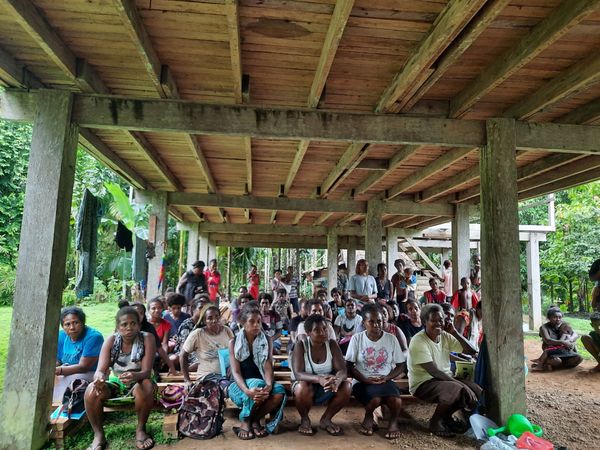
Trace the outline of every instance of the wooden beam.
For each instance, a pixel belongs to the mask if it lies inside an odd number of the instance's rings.
[[[270,224],[275,224],[277,221],[277,210],[273,210],[271,213],[271,215],[269,221]]]
[[[541,173],[553,170],[562,165],[572,162],[585,156],[586,155],[562,154],[554,154],[520,167],[517,170],[517,179],[520,180],[539,175]]]
[[[180,97],[176,83],[172,75],[172,71],[170,69],[168,65],[161,65],[161,75],[160,82],[161,88],[165,98],[171,98],[175,99]]]
[[[400,224],[407,221],[414,219],[419,216],[411,215],[407,215],[409,216],[397,216],[383,220],[383,226],[386,227],[395,227]]]
[[[594,181],[600,178],[600,173],[596,167],[592,169],[572,176],[562,178],[554,182],[542,185],[532,189],[519,193],[519,199],[520,201],[538,197],[550,193],[556,192]]]
[[[440,279],[442,275],[439,267],[434,264],[431,260],[415,241],[409,237],[403,237],[412,247],[419,255],[421,258],[430,268]]]
[[[324,213],[317,218],[314,223],[313,226],[316,226],[321,225],[329,219],[334,213],[330,212],[328,213]]]
[[[600,156],[588,156],[590,157],[580,158],[574,161],[537,176],[518,181],[518,193],[529,190],[553,183],[559,180],[573,176],[591,169],[600,167]]]
[[[296,150],[292,164],[287,176],[284,186],[283,194],[287,195],[289,191],[292,186],[297,173],[302,163],[302,162],[311,141],[305,140],[301,140]]]
[[[419,195],[419,200],[425,202],[430,201],[443,195],[463,184],[467,183],[479,178],[480,174],[479,162],[472,167],[458,174],[448,178],[430,188],[423,190]]]
[[[218,233],[247,234],[272,235],[288,235],[311,236],[326,236],[327,232],[331,227],[318,226],[282,225],[260,224],[219,224],[207,222],[199,225],[201,233]],[[355,226],[349,226],[345,227],[335,227],[339,236],[363,236],[364,232],[363,228]]]
[[[554,11],[537,25],[515,46],[507,50],[483,70],[476,79],[451,100],[450,117],[460,117],[466,113],[472,105],[526,64],[562,36],[586,16],[597,8],[600,3],[598,0],[571,0],[561,3]]]
[[[246,193],[251,195],[253,188],[253,178],[252,155],[252,141],[251,137],[243,137],[244,143],[245,162],[246,168]]]
[[[297,225],[300,221],[304,215],[306,213],[302,211],[299,211],[295,216],[292,222],[294,224],[292,225]]]
[[[122,177],[129,183],[138,189],[148,189],[148,184],[141,175],[137,173],[134,169],[114,152],[100,139],[88,129],[81,128],[79,131],[79,142],[90,154],[113,170]]]
[[[433,72],[418,88],[411,98],[406,101],[400,111],[407,111],[413,108],[415,105],[446,72],[449,68],[453,66],[463,54],[478,38],[498,16],[505,7],[509,4],[511,0],[488,0],[474,17],[457,37],[435,62],[436,63],[432,66]]]
[[[383,115],[298,109],[279,109],[237,105],[224,105],[204,104],[190,101],[139,99],[79,94],[74,99],[74,121],[87,128],[126,129],[146,131],[181,132],[195,134],[242,136],[251,136],[256,138],[337,141],[382,143],[423,144],[472,148],[483,145],[485,135],[483,122],[479,121],[416,117],[397,115]]]
[[[485,2],[485,0],[450,0],[436,19],[429,32],[416,48],[401,70],[394,78],[392,82],[386,89],[375,107],[375,112],[396,112],[400,110],[415,90],[415,80],[420,85],[432,72],[431,66],[437,59]],[[393,107],[396,102],[400,103],[394,109]]]
[[[566,152],[595,154],[600,153],[600,127],[550,123],[539,124],[531,122],[516,122],[517,144],[517,148],[521,150]]]
[[[415,227],[419,230],[422,230],[448,222],[448,218],[439,217],[437,218],[431,219],[420,223]]]
[[[594,53],[568,68],[553,79],[544,84],[543,86],[532,94],[516,104],[507,109],[502,116],[515,118],[521,120],[527,119],[548,106],[565,98],[578,91],[583,90],[588,86],[600,80],[600,52],[594,52]]]
[[[113,0],[114,5],[123,23],[124,29],[130,37],[141,60],[151,81],[161,97],[166,98],[161,82],[161,63],[154,49],[148,34],[136,7],[136,2],[133,0]]]
[[[180,222],[184,222],[183,214],[176,208],[174,207],[170,207],[168,208],[168,212],[176,221]]]
[[[2,5],[23,28],[52,61],[59,67],[64,74],[82,90],[87,92],[108,93],[107,89],[95,71],[87,65],[83,66],[86,70],[78,73],[78,60],[74,53],[68,48],[50,25],[43,14],[38,10],[30,0],[0,0]]]
[[[389,166],[389,161],[384,159],[372,159],[364,158],[356,167],[356,169],[371,170],[384,171],[388,170]]]
[[[354,4],[354,0],[338,0],[335,5],[320,56],[316,72],[312,83],[308,101],[308,108],[316,108],[320,99],[330,70],[340,41],[343,35],[346,24]]]
[[[561,117],[554,122],[560,123],[587,124],[600,120],[600,97],[572,111]]]
[[[185,137],[188,142],[194,150],[194,156],[203,175],[207,183],[209,193],[214,193],[218,192],[216,183],[212,175],[205,156],[198,142],[196,137],[193,135],[186,135]]]
[[[242,74],[241,51],[241,43],[239,27],[239,7],[238,0],[225,0],[225,7],[227,22],[227,26],[229,38],[229,45],[233,84],[235,102],[239,104],[243,102],[242,89]]]
[[[44,87],[43,83],[22,64],[21,64],[7,52],[4,49],[0,48],[0,78],[10,86],[18,88],[40,88]]]
[[[137,149],[144,154],[149,162],[153,165],[155,169],[162,177],[168,181],[172,189],[179,191],[183,191],[183,187],[179,181],[146,138],[142,133],[125,131],[125,133]]]
[[[399,183],[387,191],[387,199],[391,199],[399,195],[427,178],[432,176],[438,173],[454,163],[458,160],[464,158],[475,149],[462,148],[450,150],[443,155],[426,166],[405,178]]]
[[[421,146],[411,145],[407,145],[400,150],[388,161],[388,171],[381,173],[374,173],[368,177],[355,188],[355,193],[358,195],[365,193],[367,191],[373,186],[379,182],[391,171],[398,167],[411,156],[417,152],[418,152]]]
[[[364,142],[353,142],[345,151],[334,168],[326,178],[321,186],[321,195],[325,197],[328,193],[350,173],[354,164],[354,168],[366,154],[366,148],[369,146]]]

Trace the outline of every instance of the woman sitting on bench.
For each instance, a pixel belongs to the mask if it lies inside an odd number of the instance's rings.
[[[396,337],[383,331],[383,320],[379,305],[373,304],[366,304],[362,310],[364,331],[352,336],[346,355],[346,359],[349,370],[354,379],[353,394],[358,401],[365,406],[365,415],[359,432],[368,436],[372,435],[376,425],[374,421],[374,410],[385,404],[390,410],[390,418],[388,432],[384,435],[388,439],[394,439],[400,436],[398,421],[401,408],[400,390],[393,380],[402,373],[402,364],[405,359]]]
[[[329,403],[320,420],[320,428],[327,431],[330,435],[338,436],[343,434],[342,428],[332,422],[332,418],[347,404],[351,394],[351,387],[347,379],[347,371],[345,362],[340,348],[336,341],[328,339],[327,326],[327,320],[323,316],[314,314],[308,317],[304,323],[307,338],[298,341],[294,348],[293,355],[293,372],[296,380],[292,388],[295,400],[295,404],[301,416],[301,422],[298,430],[301,434],[308,435],[314,434],[309,415],[312,404],[321,405]]]
[[[229,342],[230,365],[234,382],[230,385],[228,393],[230,398],[241,410],[239,416],[241,426],[232,428],[239,439],[246,440],[265,437],[274,432],[282,417],[285,404],[285,391],[282,386],[274,382],[272,350],[271,342],[262,330],[262,317],[257,303],[254,301],[247,304],[241,309],[238,319],[241,328],[234,339]],[[261,423],[262,418],[271,413],[275,414],[273,419],[263,427]]]
[[[154,338],[151,334],[140,331],[140,318],[135,308],[127,306],[118,311],[116,317],[116,333],[106,339],[102,347],[97,371],[94,376],[94,380],[88,387],[85,394],[85,407],[88,418],[94,433],[94,439],[90,450],[102,450],[108,447],[103,426],[103,403],[112,398],[133,395],[135,402],[135,408],[138,418],[135,439],[136,449],[151,449],[154,445],[154,441],[146,432],[146,423],[151,410],[154,404],[154,395],[155,385],[151,379],[152,366],[156,349],[156,343]],[[107,380],[110,368],[111,373]]]

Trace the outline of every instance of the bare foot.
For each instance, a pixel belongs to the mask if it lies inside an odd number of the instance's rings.
[[[337,425],[332,422],[331,419],[326,419],[322,418],[320,421],[320,428],[324,430],[329,434],[333,436],[338,436],[342,434],[343,434],[343,432],[341,428]]]
[[[311,422],[309,417],[308,416],[306,417],[301,419],[301,422],[299,427],[298,428],[298,432],[301,434],[310,436],[314,435],[315,431],[313,430]]]
[[[365,416],[362,423],[361,422],[361,427],[358,432],[364,435],[370,436],[373,434],[374,424],[374,419],[372,414],[365,414]]]
[[[590,372],[595,373],[600,373],[600,364],[597,365],[597,366],[591,369],[590,368]]]

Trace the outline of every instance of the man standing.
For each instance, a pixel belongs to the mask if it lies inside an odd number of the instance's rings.
[[[284,280],[285,284],[290,285],[289,298],[291,303],[295,314],[299,313],[298,295],[299,287],[299,282],[298,277],[295,276],[294,271],[294,266],[287,266],[287,273]]]
[[[176,291],[186,297],[186,301],[188,305],[197,293],[205,292],[207,287],[204,272],[205,263],[202,261],[197,261],[192,264],[192,269],[183,274],[178,283]]]
[[[404,261],[401,259],[396,259],[394,262],[394,267],[396,268],[397,272],[392,276],[391,281],[392,289],[391,296],[391,300],[396,299],[396,301],[400,301],[399,296],[400,284],[404,277]]]
[[[478,293],[481,288],[481,262],[479,254],[475,254],[472,259],[473,263],[473,267],[470,272],[470,279],[473,290]]]

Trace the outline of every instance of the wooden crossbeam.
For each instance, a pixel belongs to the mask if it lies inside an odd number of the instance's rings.
[[[430,163],[426,166],[410,175],[393,187],[387,191],[387,199],[391,199],[399,195],[425,179],[438,173],[446,168],[458,160],[463,158],[475,149],[471,149],[459,148],[461,149],[453,149],[447,152],[442,156]]]
[[[314,226],[322,225],[325,222],[335,213],[332,212],[328,212],[330,213],[325,213],[319,216],[315,221],[313,225]]]
[[[229,40],[230,57],[234,90],[234,95],[236,103],[242,103],[243,99],[242,79],[241,44],[239,26],[239,9],[238,0],[225,0],[225,7]]]
[[[554,122],[560,123],[583,124],[588,124],[600,120],[600,97],[576,109],[575,110],[564,115]]]
[[[548,106],[561,100],[576,92],[584,89],[588,86],[600,80],[600,52],[595,52],[573,65],[545,84],[531,95],[506,110],[502,115],[506,117],[512,117],[521,120],[527,119]]]
[[[280,235],[322,236],[326,236],[331,227],[320,226],[284,225],[258,224],[230,224],[203,223],[198,226],[201,233],[227,233],[242,234],[246,233],[251,234]],[[336,227],[337,234],[341,236],[364,236],[364,228],[356,226],[347,226],[345,227]]]
[[[250,137],[245,137],[244,140],[245,166],[246,164],[246,193],[251,195],[253,188],[253,178],[252,155],[252,141]]]
[[[424,221],[418,224],[416,227],[418,230],[422,230],[431,227],[442,224],[448,222],[448,219],[443,217],[440,217],[436,218]]]
[[[271,213],[271,215],[269,221],[270,224],[275,224],[277,220],[277,210],[273,210]]]
[[[147,159],[153,166],[168,182],[173,190],[179,191],[183,190],[183,187],[179,181],[143,134],[139,132],[134,132],[126,131],[124,132],[137,149],[145,155]]]
[[[25,88],[40,88],[44,87],[43,83],[22,64],[21,64],[7,52],[2,48],[0,48],[0,79],[12,87]]]
[[[596,180],[600,178],[600,171],[596,168],[568,177],[564,178],[552,183],[543,185],[534,189],[525,191],[519,194],[519,199],[520,201],[541,196],[550,192],[555,192],[567,189]]]
[[[301,211],[299,211],[295,216],[292,222],[294,224],[292,225],[297,225],[305,214],[305,212]]]
[[[419,85],[423,83],[432,72],[431,66],[485,2],[485,0],[451,0],[437,18],[430,31],[416,48],[401,70],[394,78],[392,82],[386,89],[375,107],[375,112],[396,112],[401,109]],[[415,88],[415,80],[418,84]],[[394,111],[393,106],[397,106]]]
[[[284,185],[283,194],[287,195],[289,191],[293,184],[294,180],[301,165],[305,155],[311,141],[305,140],[301,140],[296,150],[292,164],[292,165],[289,171]]]
[[[562,179],[574,176],[592,169],[600,167],[600,156],[588,156],[590,157],[581,158],[550,171],[544,173],[538,176],[518,181],[518,193],[533,189],[556,182]]]
[[[326,178],[321,186],[321,195],[326,197],[335,185],[341,182],[344,175],[350,173],[353,165],[356,166],[364,156],[361,158],[362,155],[366,155],[366,148],[368,145],[364,142],[353,142],[345,151],[334,168]]]
[[[536,26],[515,46],[507,50],[481,72],[477,78],[452,99],[450,107],[450,117],[460,117],[466,113],[471,106],[527,63],[562,36],[586,16],[597,8],[600,3],[600,0],[570,0],[561,4],[553,12]]]
[[[422,146],[408,145],[397,152],[388,162],[388,171],[381,173],[376,173],[372,174],[368,177],[355,188],[355,193],[358,195],[365,193],[367,191],[373,186],[379,182],[391,171],[398,167],[411,156],[417,152]]]
[[[395,227],[403,222],[405,222],[416,218],[418,216],[412,215],[408,215],[410,216],[395,216],[391,218],[384,220],[383,225],[385,227]]]
[[[186,135],[186,140],[194,150],[194,156],[198,164],[207,183],[209,193],[217,193],[218,189],[215,181],[212,175],[205,156],[204,153],[199,144],[196,137],[193,135]]]
[[[443,195],[465,183],[472,181],[480,177],[480,171],[479,162],[476,165],[458,174],[448,178],[430,188],[423,190],[419,195],[419,201],[430,201]]]
[[[407,236],[404,238],[419,255],[421,258],[430,268],[437,276],[441,278],[441,272],[438,266],[432,262],[430,258],[426,254],[419,246],[414,240]],[[438,220],[437,219],[432,220]]]
[[[75,55],[64,43],[48,22],[44,16],[34,5],[30,0],[0,0],[4,7],[54,63],[59,67],[64,74],[82,90],[86,92],[108,93],[108,90],[98,75],[91,67],[80,60]]]
[[[406,111],[411,109],[447,71],[451,67],[455,64],[462,55],[467,50],[498,16],[505,7],[509,4],[511,0],[488,0],[474,17],[463,30],[436,61],[432,67],[433,71],[429,77],[424,80],[410,99],[404,101],[404,106],[399,110]]]

